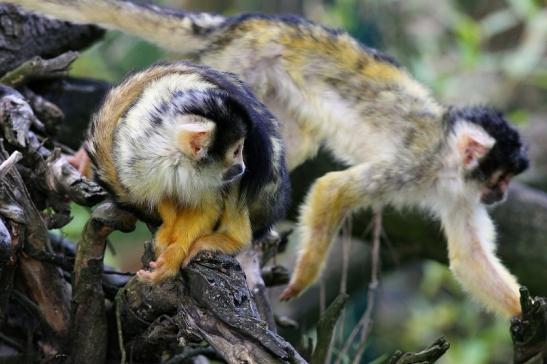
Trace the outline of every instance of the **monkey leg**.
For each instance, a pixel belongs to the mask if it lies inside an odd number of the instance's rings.
[[[228,254],[232,254],[241,250],[250,240],[250,233],[247,240],[232,237],[228,234],[216,233],[215,234],[207,235],[200,238],[194,242],[184,260],[182,265],[185,266],[200,252],[204,250],[216,251]]]
[[[444,229],[447,237],[449,254],[450,268],[465,290],[489,309],[510,316],[521,314],[519,286],[516,280],[503,265],[495,255],[495,231],[494,226],[484,206],[478,204],[474,206],[458,206],[456,210],[448,211],[441,217]]]
[[[329,173],[318,179],[312,187],[306,199],[301,212],[298,229],[301,249],[299,253],[296,265],[289,285],[279,297],[283,300],[288,300],[296,296],[317,278],[322,268],[332,241],[344,217],[356,207],[372,203],[375,195],[380,188],[383,175],[374,175],[374,169],[367,165],[359,165],[343,171]]]
[[[215,233],[199,237],[192,245],[183,263],[184,266],[188,264],[196,254],[203,250],[210,250],[222,252],[228,254],[236,253],[242,249],[246,244],[250,242],[252,235],[249,217],[246,208],[237,209],[231,208],[227,208],[223,214],[219,227]]]
[[[175,228],[179,220],[178,217],[178,212],[181,208],[172,201],[168,200],[164,200],[158,204],[158,212],[162,220],[162,225],[158,229],[155,236],[155,253],[157,259],[169,245],[175,241]]]
[[[173,276],[177,274],[186,257],[193,242],[199,237],[212,231],[215,223],[218,218],[218,210],[213,206],[209,208],[192,209],[188,208],[182,209],[171,202],[167,201],[160,204],[158,209],[163,220],[162,224],[156,235],[156,242],[160,242],[156,247],[156,261],[150,263],[151,271],[140,270],[137,275],[142,279],[156,283],[166,278]]]

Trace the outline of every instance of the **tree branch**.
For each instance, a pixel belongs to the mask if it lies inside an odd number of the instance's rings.
[[[72,325],[71,329],[72,347],[71,359],[75,363],[102,363],[106,360],[107,342],[107,323],[104,293],[102,287],[103,259],[108,237],[114,230],[129,232],[135,229],[136,218],[131,214],[117,208],[113,202],[105,202],[96,207],[86,225],[80,242],[77,247],[73,278],[72,301]]]
[[[77,50],[84,49],[102,36],[105,31],[93,26],[80,26],[39,16],[25,11],[18,7],[10,4],[0,4],[0,76],[32,58],[38,56],[51,58],[71,50]]]
[[[151,355],[150,347],[166,347],[172,342],[183,339],[188,343],[198,343],[205,339],[228,362],[238,363],[242,360],[260,363],[276,363],[280,362],[303,363],[304,359],[282,338],[268,329],[266,322],[262,320],[246,284],[245,277],[240,266],[234,258],[210,252],[202,252],[185,268],[181,270],[181,275],[157,285],[150,285],[133,278],[121,292],[120,313],[126,351],[132,351],[134,355]],[[153,327],[161,327],[161,331],[171,333],[170,335],[150,336]],[[151,361],[157,358],[147,357]]]

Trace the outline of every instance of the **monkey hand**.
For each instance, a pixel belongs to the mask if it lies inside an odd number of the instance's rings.
[[[76,153],[67,157],[67,161],[75,168],[85,177],[90,178],[92,173],[91,166],[91,160],[86,151],[83,145]]]
[[[148,266],[153,270],[149,271],[142,269],[137,272],[137,276],[140,280],[151,283],[156,284],[168,278],[176,275],[180,267],[179,265],[174,266],[167,263],[165,259],[161,256],[155,261],[151,261]]]

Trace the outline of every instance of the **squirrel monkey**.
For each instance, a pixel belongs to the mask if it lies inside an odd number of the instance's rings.
[[[450,266],[465,290],[488,308],[507,315],[516,315],[521,312],[517,282],[495,255],[495,230],[484,205],[502,201],[511,178],[527,169],[528,161],[518,134],[497,111],[486,107],[447,107],[436,102],[424,88],[390,57],[363,45],[346,33],[321,26],[299,17],[247,14],[231,17],[164,9],[154,6],[111,0],[20,0],[15,3],[61,19],[81,23],[92,23],[133,34],[185,56],[218,69],[236,73],[281,122],[289,169],[293,169],[316,154],[322,145],[339,160],[351,166],[347,170],[330,173],[318,179],[311,189],[301,210],[298,230],[302,247],[292,279],[281,297],[287,300],[297,295],[317,278],[343,217],[356,208],[386,205],[422,207],[440,219],[447,238]]]
[[[220,73],[206,67],[180,62],[172,64],[158,64],[131,76],[108,93],[104,103],[93,119],[87,146],[97,180],[110,191],[119,203],[142,213],[150,219],[161,218],[161,225],[155,235],[156,260],[150,263],[151,271],[140,270],[138,276],[155,283],[175,274],[200,250],[214,250],[230,253],[238,251],[253,238],[258,238],[269,231],[273,223],[285,213],[289,189],[283,149],[276,120],[233,75]]]

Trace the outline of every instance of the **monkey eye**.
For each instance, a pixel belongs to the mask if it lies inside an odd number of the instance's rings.
[[[235,156],[233,157],[237,157],[238,153],[239,154],[241,150],[241,145],[238,145],[234,151],[233,155]]]

